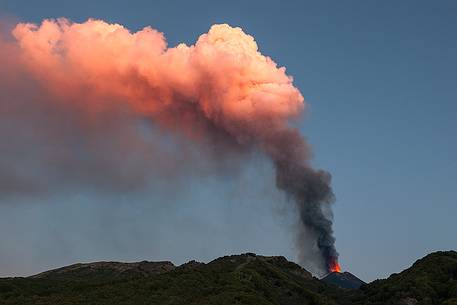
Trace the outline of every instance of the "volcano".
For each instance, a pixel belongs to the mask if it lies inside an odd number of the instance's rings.
[[[337,286],[341,288],[350,289],[358,289],[361,285],[366,284],[366,283],[354,275],[349,272],[331,272],[323,278],[321,279],[323,282]]]

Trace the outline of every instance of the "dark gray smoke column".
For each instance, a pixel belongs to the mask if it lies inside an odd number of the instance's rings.
[[[268,142],[267,151],[272,158],[275,165],[276,173],[276,183],[278,188],[286,193],[290,200],[295,203],[299,214],[299,231],[303,231],[314,237],[317,248],[323,260],[323,266],[317,266],[322,269],[326,272],[334,271],[334,266],[338,263],[338,253],[335,247],[335,239],[333,235],[332,222],[332,215],[330,207],[334,200],[334,196],[331,187],[331,176],[327,171],[313,169],[309,164],[310,152],[304,138],[294,129],[283,129],[271,137]],[[306,257],[305,252],[308,252],[310,246],[309,241],[300,236],[298,231],[297,244],[300,258]]]

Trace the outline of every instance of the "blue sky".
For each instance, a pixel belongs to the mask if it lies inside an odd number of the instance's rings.
[[[31,5],[30,1],[0,0],[0,13],[10,19],[39,22],[43,18],[64,16],[79,22],[92,17],[122,24],[133,31],[149,25],[163,32],[171,46],[181,42],[192,43],[214,23],[226,23],[240,27],[255,37],[262,53],[271,56],[278,64],[286,66],[311,108],[299,127],[313,146],[315,166],[331,171],[337,200],[334,207],[337,244],[343,267],[367,280],[383,277],[407,267],[418,258],[431,251],[457,248],[457,139],[457,41],[455,36],[457,3],[453,1],[145,1],[66,1],[44,0]],[[159,208],[150,202],[171,200],[142,193],[128,198],[98,198],[94,195],[80,194],[51,199],[41,204],[0,206],[0,237],[3,252],[0,256],[0,275],[27,274],[73,262],[104,259],[123,260],[170,259],[178,263],[191,259],[208,260],[223,254],[251,251],[294,258],[287,216],[278,202],[282,197],[267,188],[272,182],[257,183],[243,193],[246,183],[251,183],[260,170],[267,178],[270,171],[262,162],[253,161],[248,170],[236,179],[222,177],[194,182],[185,192]]]

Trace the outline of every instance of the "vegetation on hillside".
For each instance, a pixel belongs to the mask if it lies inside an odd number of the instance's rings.
[[[150,265],[145,262],[127,266],[117,263],[101,265],[76,265],[41,274],[37,277],[0,279],[0,305],[72,305],[76,304],[93,305],[231,305],[239,304],[266,305],[355,305],[401,304],[408,305],[457,305],[457,251],[433,253],[418,261],[410,268],[385,280],[379,280],[355,290],[340,289],[332,285],[328,285],[311,276],[306,270],[282,257],[267,257],[250,254],[223,257],[206,264],[191,262],[178,267],[171,266],[167,263]],[[148,272],[144,272],[145,266],[149,266]]]
[[[419,260],[410,268],[398,274],[391,275],[388,279],[382,280],[377,280],[361,288],[362,294],[360,298],[356,304],[371,305],[388,305],[392,304],[419,305],[457,305],[457,252],[452,251],[446,252],[435,252]]]

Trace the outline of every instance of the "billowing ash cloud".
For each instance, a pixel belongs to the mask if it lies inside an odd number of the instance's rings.
[[[62,181],[98,188],[128,189],[139,185],[148,171],[160,170],[166,172],[175,167],[186,166],[188,161],[185,156],[172,161],[164,171],[167,152],[163,147],[163,134],[174,134],[178,146],[181,141],[190,141],[221,165],[226,154],[242,155],[253,150],[262,151],[272,159],[276,170],[277,187],[286,193],[299,212],[300,224],[297,236],[300,260],[306,265],[312,253],[318,255],[312,259],[322,271],[327,271],[337,258],[332,231],[332,217],[329,207],[333,199],[329,173],[311,168],[309,148],[297,129],[292,128],[289,123],[303,112],[305,104],[302,96],[283,67],[279,67],[269,58],[261,54],[254,39],[240,29],[224,24],[212,26],[208,33],[201,35],[195,44],[190,46],[183,44],[168,49],[163,34],[149,27],[133,34],[119,24],[109,24],[99,20],[89,20],[83,23],[73,23],[65,19],[46,20],[40,25],[21,23],[14,28],[12,41],[1,40],[1,62],[3,68],[0,74],[0,132],[2,139],[0,166],[0,192],[4,195],[16,196],[45,193]],[[159,132],[153,135],[141,131],[141,124],[153,124]]]

